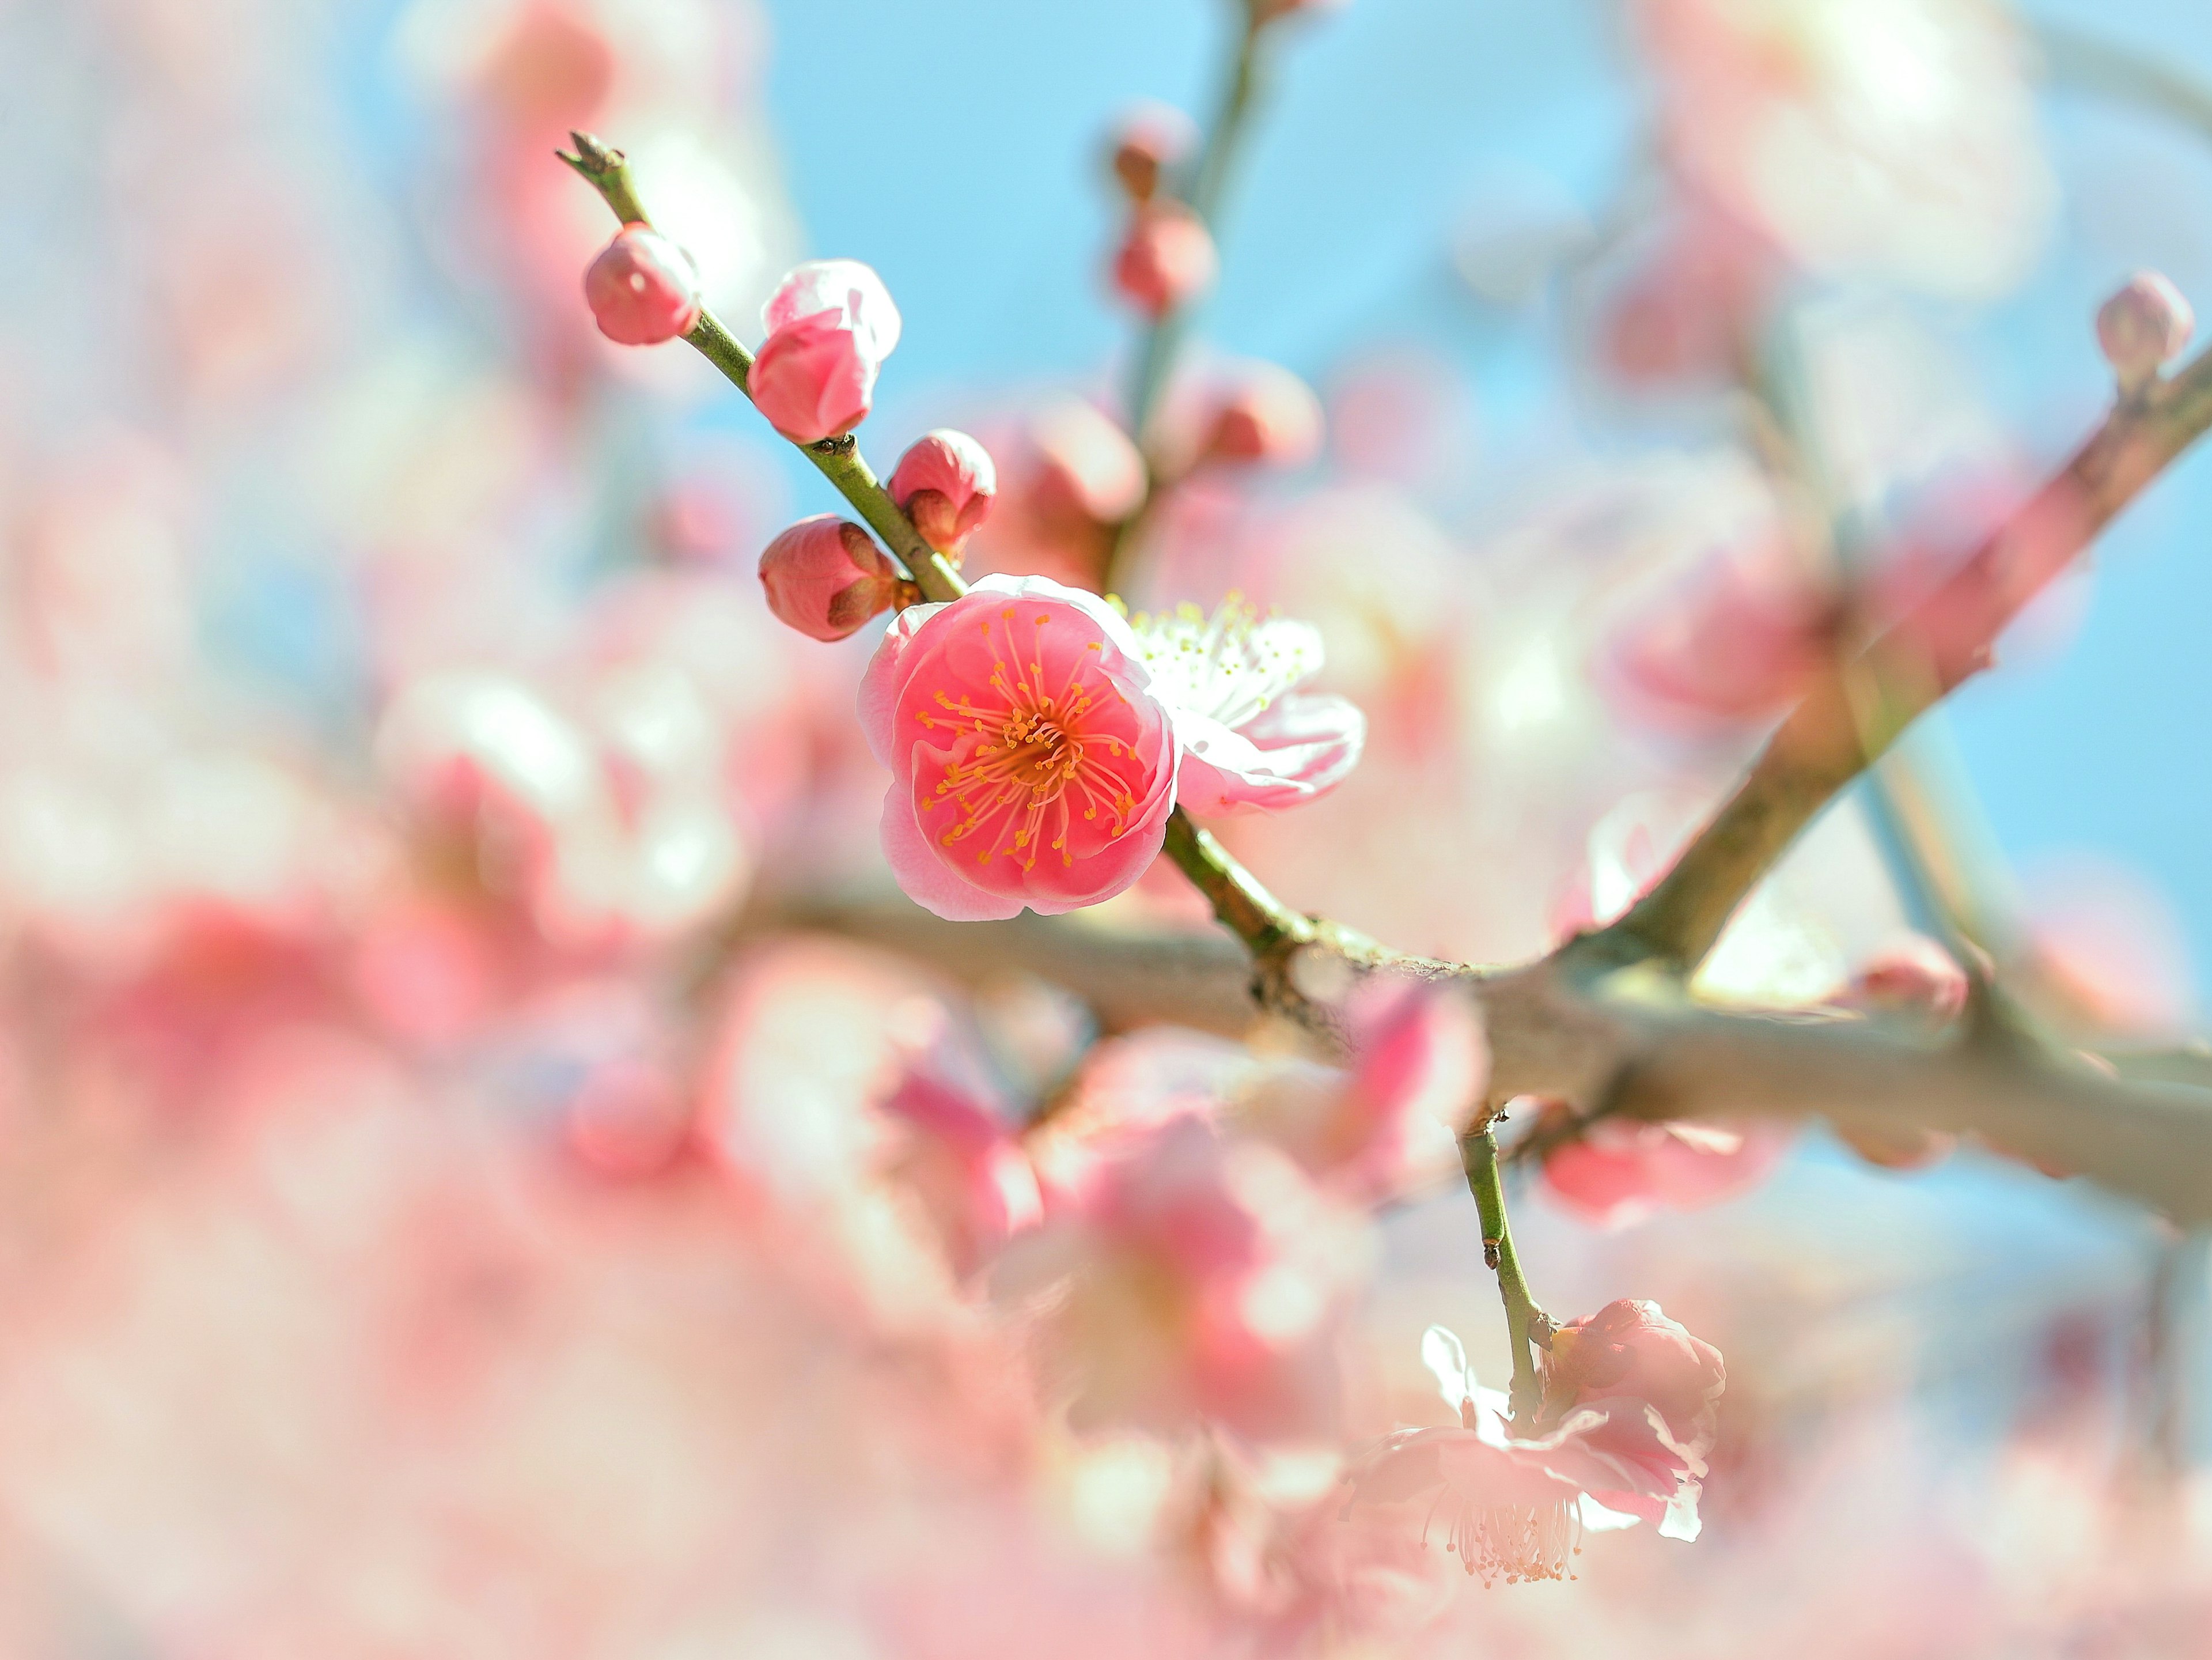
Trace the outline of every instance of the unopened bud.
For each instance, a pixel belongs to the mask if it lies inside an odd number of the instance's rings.
[[[2191,306],[2169,280],[2157,272],[2138,272],[2106,302],[2098,313],[2097,330],[2100,348],[2113,368],[2121,390],[2127,394],[2140,392],[2154,382],[2162,367],[2181,353],[2193,335],[2194,319]]]
[[[610,339],[628,345],[655,344],[688,334],[698,321],[701,310],[696,270],[687,251],[641,223],[627,223],[593,260],[584,276],[584,292],[600,331]]]
[[[1262,362],[1248,366],[1220,400],[1203,452],[1208,459],[1230,463],[1296,466],[1312,459],[1321,447],[1325,427],[1319,398],[1300,378],[1279,366]]]
[[[1116,134],[1112,160],[1113,170],[1131,199],[1139,204],[1150,201],[1158,191],[1163,173],[1179,165],[1196,149],[1200,137],[1195,123],[1182,111],[1164,104],[1146,103],[1129,111],[1123,118]]]
[[[810,637],[827,642],[844,638],[894,603],[899,582],[895,570],[865,530],[831,514],[806,518],[776,537],[763,551],[758,569],[771,611],[781,620]]]
[[[1316,12],[1336,9],[1345,3],[1345,0],[1246,0],[1255,27],[1297,13]]]
[[[1148,489],[1146,462],[1133,440],[1116,423],[1087,401],[1069,398],[1042,410],[1032,422],[1029,436],[1036,458],[1036,475],[1032,487],[1036,506],[1048,519],[1062,520],[1071,517],[1097,524],[1115,524],[1138,509]]]
[[[1113,277],[1116,290],[1148,316],[1157,319],[1191,301],[1212,284],[1217,270],[1217,256],[1210,232],[1193,211],[1180,204],[1160,199],[1139,207],[1132,217],[1127,234],[1114,262]]]
[[[889,494],[909,515],[924,540],[939,551],[957,552],[988,515],[996,498],[997,477],[993,459],[976,440],[955,429],[939,429],[926,435],[904,453],[889,480]]]

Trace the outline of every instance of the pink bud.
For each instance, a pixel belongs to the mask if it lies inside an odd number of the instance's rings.
[[[763,310],[768,333],[748,376],[748,389],[757,406],[781,434],[796,443],[812,443],[849,432],[870,413],[877,374],[901,337],[902,319],[881,280],[870,267],[852,260],[805,261],[787,277]]]
[[[1206,446],[1205,455],[1218,461],[1292,466],[1303,465],[1318,453],[1323,438],[1323,413],[1317,396],[1301,379],[1276,365],[1263,362],[1249,365],[1220,401]]]
[[[2141,271],[2103,304],[2096,319],[2100,344],[2125,392],[2147,387],[2164,365],[2179,355],[2193,336],[2194,320],[2191,306],[2167,278],[2157,272]]]
[[[778,535],[763,552],[758,570],[772,611],[780,620],[812,638],[827,642],[843,638],[894,603],[898,580],[896,572],[862,527],[827,514],[807,518]]]
[[[655,344],[688,334],[697,323],[701,310],[696,269],[687,252],[641,222],[627,223],[592,261],[584,277],[584,292],[600,331],[612,341],[629,345]]]
[[[1115,524],[1140,506],[1147,489],[1146,465],[1131,437],[1115,423],[1088,401],[1071,398],[1053,404],[1034,417],[1029,435],[1036,457],[1036,473],[1032,487],[1037,509],[1049,520],[1075,519],[1096,524]]]
[[[1198,216],[1179,203],[1158,201],[1141,206],[1133,216],[1127,235],[1116,257],[1112,272],[1116,290],[1146,314],[1156,319],[1191,300],[1212,283],[1218,266],[1212,239]]]
[[[1125,113],[1115,137],[1111,166],[1133,202],[1148,202],[1157,193],[1163,172],[1180,164],[1195,150],[1200,138],[1196,124],[1182,111],[1164,104],[1145,103]]]
[[[926,435],[903,453],[889,482],[889,494],[908,513],[925,540],[941,551],[957,551],[988,516],[997,495],[996,469],[991,457],[974,438],[953,429],[939,429]]]
[[[1248,0],[1253,21],[1255,26],[1297,13],[1316,12],[1337,9],[1345,3],[1345,0]]]

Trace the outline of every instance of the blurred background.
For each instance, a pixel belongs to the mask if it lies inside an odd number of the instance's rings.
[[[1577,1584],[1349,1592],[1298,1554],[1333,1468],[1137,1427],[1078,1434],[1051,1404],[1055,1364],[985,1271],[1018,1219],[975,1202],[976,1163],[896,1103],[911,1077],[950,1078],[1042,1167],[1024,1122],[1063,1105],[1235,1096],[1280,1047],[1106,1027],[1067,989],[859,943],[836,917],[892,900],[874,838],[882,782],[849,713],[872,636],[817,647],[769,618],[752,567],[790,520],[836,507],[825,484],[694,353],[601,340],[579,289],[608,216],[551,153],[580,125],[629,151],[648,202],[741,336],[795,260],[848,256],[880,271],[906,322],[862,441],[880,470],[927,428],[973,430],[999,457],[1004,499],[970,568],[1078,570],[1109,520],[1096,423],[1123,415],[1141,331],[1106,276],[1129,211],[1106,165],[1117,122],[1141,99],[1212,119],[1243,12],[1225,1],[871,0],[0,0],[0,113],[15,228],[0,277],[0,1652],[45,1657],[471,1654],[842,1656],[1167,1652],[2201,1655],[2212,1600],[2200,1463],[2212,1449],[2203,1243],[2121,1201],[1984,1153],[1756,1138],[1711,1206],[1607,1205],[1537,1177],[1516,1213],[1539,1296],[1557,1311],[1654,1296],[1730,1360],[1703,1541],[1594,1536]],[[1198,468],[1156,508],[1122,587],[1139,607],[1244,595],[1313,620],[1373,732],[1359,773],[1327,803],[1224,833],[1279,894],[1412,951],[1506,962],[1620,909],[1754,752],[1837,594],[1875,594],[1966,547],[2081,440],[2112,399],[2096,307],[2142,268],[2212,304],[2212,12],[2179,0],[2000,6],[1972,0],[1352,0],[1270,24],[1260,99],[1216,227],[1222,267],[1163,416],[1167,443],[1260,362],[1313,387],[1327,437],[1250,469]],[[1717,998],[1817,1003],[1908,931],[1985,946],[2051,1026],[2088,1048],[2189,1043],[2212,954],[2212,792],[2200,780],[2212,463],[2188,455],[1759,893],[1703,976]],[[1337,1344],[1339,1450],[1423,1411],[1419,1331],[1444,1320],[1502,1383],[1506,1349],[1470,1203],[1448,1183],[1358,1221]],[[1203,926],[1164,878],[1107,906],[1101,927]]]

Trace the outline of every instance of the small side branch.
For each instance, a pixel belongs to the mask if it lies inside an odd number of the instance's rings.
[[[1523,1435],[1532,1433],[1541,1401],[1541,1384],[1532,1346],[1540,1343],[1547,1346],[1552,1324],[1531,1298],[1516,1256],[1504,1195],[1498,1145],[1493,1131],[1487,1124],[1462,1139],[1463,1168],[1480,1215],[1486,1266],[1496,1272],[1505,1312],[1512,1365],[1510,1405],[1514,1426]]]

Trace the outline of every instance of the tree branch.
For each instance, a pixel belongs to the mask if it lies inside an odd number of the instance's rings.
[[[2121,403],[2064,467],[1902,620],[1826,676],[1782,724],[1737,789],[1657,885],[1613,926],[1576,943],[1579,954],[1595,962],[1653,959],[1686,972],[1705,957],[1740,903],[1806,825],[1915,719],[1971,675],[1989,666],[1991,643],[2011,619],[2172,461],[2212,424],[2212,353],[2205,353],[2143,398]],[[1880,687],[1878,707],[1854,705],[1853,686]]]

